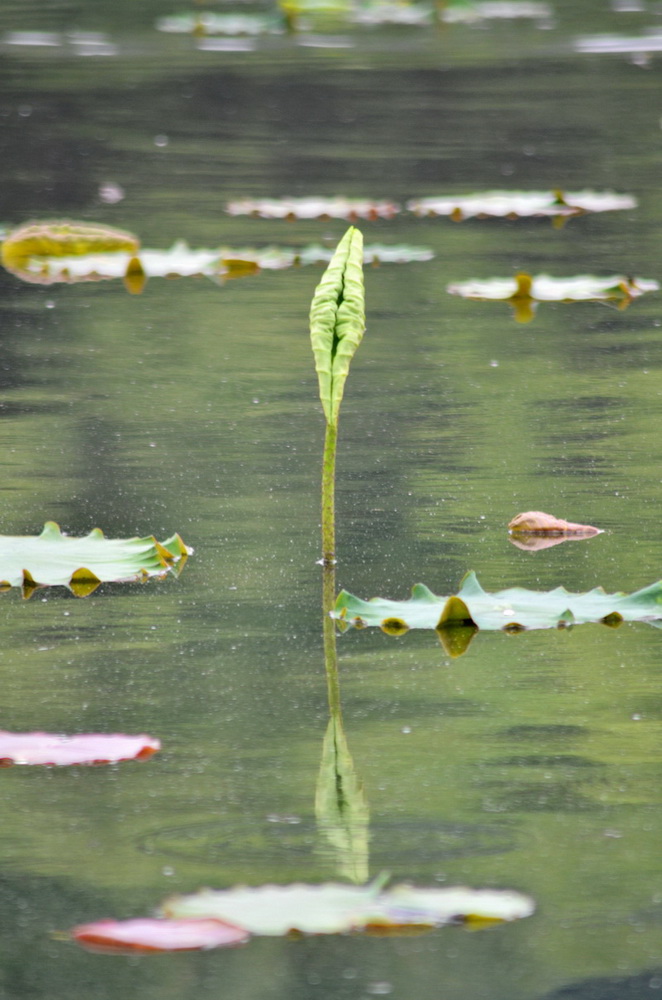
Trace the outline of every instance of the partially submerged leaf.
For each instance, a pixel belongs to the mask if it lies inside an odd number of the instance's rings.
[[[432,928],[465,921],[503,922],[527,917],[534,912],[534,904],[530,898],[514,892],[493,890],[474,890],[463,887],[428,889],[399,884],[385,891],[379,881],[359,887],[331,883],[318,886],[304,885],[268,886],[217,891],[206,889],[189,896],[174,897],[166,901],[163,908],[165,915],[177,918],[196,916],[217,917],[243,927],[255,934],[280,935],[289,933],[322,934],[377,930],[384,931],[411,928]]]
[[[318,376],[321,401],[328,425],[337,424],[340,405],[351,360],[361,341],[365,327],[365,313],[363,279],[363,244],[361,232],[351,226],[338,245],[333,257],[316,288],[310,310],[310,333]]]
[[[532,276],[522,272],[510,278],[477,279],[448,285],[446,291],[451,294],[478,301],[506,301],[515,309],[515,318],[521,322],[529,322],[539,302],[555,302],[599,301],[615,303],[621,309],[626,308],[632,300],[648,292],[659,290],[660,284],[655,280],[616,275],[601,278],[590,275],[581,275],[569,278],[558,278],[543,274]]]
[[[215,919],[168,920],[149,918],[139,918],[120,921],[108,919],[75,926],[70,933],[72,938],[89,950],[114,953],[161,952],[208,949],[245,943],[250,937],[247,931]]]
[[[254,199],[241,199],[229,202],[225,207],[229,215],[251,215],[262,218],[281,219],[341,219],[349,221],[363,220],[390,219],[400,212],[400,205],[388,200],[380,201],[361,199],[311,197],[305,198]]]
[[[151,756],[161,748],[160,741],[143,734],[136,736],[117,734],[92,734],[66,735],[41,732],[19,733],[0,731],[0,766],[5,767],[13,764],[57,766],[80,764],[108,764],[126,760],[145,759]]]
[[[73,257],[95,253],[135,253],[140,245],[138,238],[129,232],[98,224],[81,223],[64,220],[29,223],[10,232],[3,241],[1,249],[2,265],[10,271],[21,271],[26,261],[34,257],[54,258]]]
[[[547,191],[543,192],[509,191],[496,190],[482,193],[445,197],[433,197],[409,200],[407,209],[421,216],[448,216],[454,221],[462,221],[469,218],[503,217],[512,218],[538,216],[563,218],[593,212],[630,209],[637,206],[637,200],[629,195],[622,195],[611,192],[596,192],[589,190],[574,192]]]
[[[0,536],[0,580],[6,587],[21,586],[28,597],[36,587],[63,585],[68,586],[78,596],[84,596],[96,588],[100,582],[141,580],[150,577],[180,572],[190,551],[177,533],[160,544],[153,536],[125,539],[107,539],[99,528],[79,539],[62,534],[56,522],[47,522],[40,536]]]
[[[617,614],[624,621],[662,621],[662,581],[628,595],[624,593],[607,594],[601,587],[585,593],[572,593],[562,587],[546,592],[539,592],[517,587],[494,593],[484,591],[473,572],[466,575],[457,594],[449,597],[438,597],[422,585],[416,585],[408,601],[395,601],[377,598],[365,602],[344,591],[340,592],[332,615],[346,626],[358,622],[362,626],[380,626],[385,618],[398,617],[411,628],[435,629],[441,631],[459,617],[460,601],[470,615],[463,627],[474,625],[477,629],[515,631],[558,627],[561,622],[568,623],[567,613],[572,614],[572,623],[602,622]]]

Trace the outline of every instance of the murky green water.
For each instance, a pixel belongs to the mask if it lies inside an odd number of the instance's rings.
[[[0,506],[2,533],[34,533],[49,518],[76,535],[100,525],[109,536],[179,532],[196,551],[180,578],[141,586],[106,585],[84,601],[55,590],[0,600],[1,727],[14,730],[148,732],[165,748],[149,761],[98,768],[2,770],[0,997],[113,997],[352,998],[534,1000],[573,985],[565,996],[639,998],[660,989],[662,710],[659,631],[646,624],[521,634],[480,633],[462,658],[450,661],[433,633],[348,632],[339,639],[345,729],[370,808],[370,871],[419,882],[513,887],[534,896],[538,913],[521,923],[471,935],[456,929],[416,938],[256,940],[240,951],[133,959],[90,955],[51,934],[91,918],[145,914],[168,893],[244,884],[338,878],[338,864],[315,829],[314,796],[327,718],[320,612],[318,484],[323,428],[307,331],[307,308],[320,271],[308,266],[227,282],[152,279],[137,297],[115,282],[38,286],[0,271],[2,409]],[[626,55],[578,55],[571,46],[575,35],[659,28],[659,15],[557,4],[557,26],[546,31],[524,22],[352,34],[349,48],[318,49],[277,37],[249,52],[198,52],[190,39],[152,30],[161,5],[75,7],[8,3],[0,13],[1,31],[104,29],[115,54],[84,57],[71,42],[49,47],[0,43],[0,219],[9,227],[34,218],[70,216],[129,228],[150,248],[185,239],[194,247],[335,244],[344,222],[283,222],[226,216],[228,198],[328,194],[393,199],[495,188],[611,188],[638,196],[638,210],[579,218],[557,230],[544,220],[450,222],[409,217],[360,224],[367,241],[431,247],[433,261],[367,269],[368,330],[347,385],[338,462],[338,583],[361,596],[405,597],[418,580],[449,594],[472,567],[487,590],[514,585],[631,591],[659,578],[660,407],[662,380],[660,295],[645,296],[623,311],[596,303],[542,304],[532,324],[516,325],[506,304],[467,302],[445,294],[448,282],[528,271],[559,275],[624,273],[660,280],[659,109],[660,57],[638,66]],[[506,523],[529,508],[606,528],[600,537],[529,554],[508,543]],[[101,184],[125,189],[116,205],[99,200]]]

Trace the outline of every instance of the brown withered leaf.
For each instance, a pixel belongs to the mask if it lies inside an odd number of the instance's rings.
[[[510,541],[519,548],[531,551],[544,549],[568,540],[578,540],[591,537],[602,533],[602,529],[587,525],[567,521],[540,511],[530,511],[516,515],[508,525]]]

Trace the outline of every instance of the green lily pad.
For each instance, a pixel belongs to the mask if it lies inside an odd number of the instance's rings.
[[[128,232],[99,224],[80,223],[64,220],[54,221],[31,222],[8,233],[3,240],[0,256],[3,265],[10,271],[20,271],[25,262],[34,257],[58,258],[100,253],[137,252],[140,243],[137,237]]]
[[[98,587],[101,582],[126,582],[164,576],[172,572],[179,573],[191,551],[177,533],[160,544],[154,536],[125,539],[107,539],[98,527],[83,538],[70,537],[63,534],[57,524],[51,521],[46,523],[40,536],[0,536],[0,590],[21,586],[24,596],[29,597],[37,587],[65,585],[77,596],[86,596]]]
[[[457,887],[428,889],[399,884],[387,890],[382,889],[382,878],[368,885],[356,886],[341,884],[242,887],[226,890],[205,889],[195,894],[167,899],[162,908],[164,917],[178,919],[219,919],[258,935],[279,936],[294,932],[306,934],[329,934],[356,931],[395,931],[409,927],[432,928],[465,921],[488,922],[510,921],[532,915],[534,902],[528,897],[512,891],[482,890]]]
[[[587,190],[576,192],[547,191],[539,192],[495,190],[481,193],[446,197],[431,197],[407,201],[407,209],[419,216],[448,216],[454,221],[462,221],[466,219],[495,217],[516,219],[522,217],[549,217],[561,220],[573,216],[597,212],[632,209],[638,205],[634,196]]]
[[[562,627],[580,623],[601,622],[612,626],[623,621],[654,621],[662,619],[662,581],[628,595],[624,593],[608,594],[600,587],[585,593],[572,593],[561,587],[543,593],[516,587],[493,593],[484,591],[473,571],[464,576],[458,594],[445,597],[437,596],[421,583],[414,586],[411,599],[403,602],[375,598],[365,602],[343,590],[338,596],[332,616],[344,624],[361,627],[378,626],[392,632],[397,621],[400,633],[409,628],[440,630],[460,626],[476,629],[515,631]]]

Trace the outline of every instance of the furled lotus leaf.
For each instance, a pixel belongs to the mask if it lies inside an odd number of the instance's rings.
[[[76,926],[70,932],[72,938],[88,950],[99,952],[125,953],[144,952],[163,952],[208,949],[245,943],[251,937],[246,931],[215,919],[169,920],[149,918],[139,918],[121,921],[107,919]]]
[[[311,197],[305,198],[254,199],[242,199],[229,202],[226,206],[226,211],[231,215],[251,215],[262,218],[281,219],[315,219],[334,218],[350,221],[363,220],[390,219],[400,212],[400,205],[388,200],[380,201],[361,199]]]
[[[140,245],[138,238],[131,233],[101,225],[60,220],[29,223],[8,233],[3,241],[0,253],[3,266],[14,273],[22,271],[27,261],[33,258],[52,258],[77,257],[94,253],[136,253]]]
[[[315,291],[310,311],[310,326],[311,340],[318,376],[320,397],[328,425],[337,424],[340,405],[351,360],[361,341],[365,327],[365,311],[363,277],[363,242],[361,232],[351,226],[339,243],[334,254]]]
[[[560,627],[573,623],[603,622],[613,624],[617,615],[619,621],[662,621],[662,581],[628,595],[624,593],[607,594],[601,587],[585,593],[572,593],[561,587],[543,593],[517,587],[494,593],[484,592],[474,573],[470,572],[464,577],[458,594],[440,598],[420,583],[412,589],[412,598],[406,601],[393,601],[380,598],[364,601],[344,591],[340,591],[332,616],[345,625],[358,623],[362,626],[381,626],[385,619],[398,618],[411,628],[444,630],[450,627],[474,627],[478,629],[514,631]]]
[[[409,200],[407,209],[421,216],[434,216],[447,215],[456,222],[471,218],[496,217],[507,218],[530,217],[535,216],[564,218],[587,213],[636,208],[637,204],[635,197],[608,192],[596,192],[589,190],[574,192],[549,191],[543,192],[509,191],[496,190],[482,193],[447,197],[433,197]]]
[[[159,544],[154,536],[125,539],[107,539],[99,528],[84,537],[76,538],[62,534],[56,522],[47,522],[40,536],[0,536],[0,589],[22,586],[24,595],[29,597],[36,587],[66,585],[78,596],[85,596],[93,591],[101,582],[142,580],[154,576],[163,576],[172,572],[179,573],[191,551],[177,534]]]
[[[81,764],[108,764],[126,760],[145,759],[151,756],[161,748],[160,741],[145,735],[132,736],[120,734],[94,734],[66,735],[41,732],[23,733],[0,731],[0,766],[4,767],[13,764],[59,766]]]
[[[170,898],[163,906],[164,915],[178,919],[185,917],[215,917],[245,928],[253,934],[281,935],[293,932],[308,934],[326,934],[373,930],[387,931],[415,927],[432,928],[466,920],[509,921],[532,915],[535,906],[530,898],[514,892],[463,888],[427,889],[403,885],[383,890],[381,880],[360,887],[332,883],[316,886],[302,884],[233,889],[217,891],[206,889],[192,895]]]
[[[616,275],[601,278],[589,275],[581,275],[569,278],[558,278],[543,274],[535,276],[521,273],[511,278],[497,278],[456,283],[447,286],[447,293],[478,301],[506,301],[514,308],[516,320],[526,322],[533,318],[534,311],[539,302],[551,302],[602,301],[615,303],[620,309],[626,308],[632,300],[646,293],[659,290],[660,284],[655,280]]]

